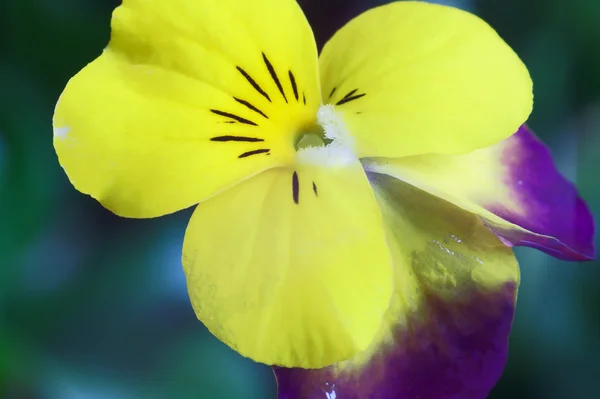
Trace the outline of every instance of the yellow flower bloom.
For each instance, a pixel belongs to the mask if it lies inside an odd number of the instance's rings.
[[[532,83],[524,64],[490,27],[476,16],[451,7],[415,2],[397,2],[368,11],[339,30],[318,55],[311,29],[295,0],[126,0],[113,14],[111,41],[101,55],[70,80],[57,105],[54,120],[54,143],[60,162],[73,185],[121,217],[148,218],[168,214],[199,203],[186,232],[182,258],[190,296],[196,314],[214,335],[246,357],[262,362],[290,367],[319,368],[347,359],[367,349],[381,331],[391,301],[398,321],[420,299],[408,265],[406,249],[426,245],[427,231],[407,238],[402,216],[391,207],[394,191],[377,191],[377,181],[370,182],[363,166],[383,159],[432,154],[462,154],[499,142],[514,133],[527,118],[532,108]],[[478,284],[491,285],[515,276],[516,264],[509,248],[495,259],[499,267],[471,273]],[[432,269],[432,279],[445,278],[445,284],[460,284],[462,278],[472,278],[466,269],[453,282],[452,270]],[[407,295],[406,302],[391,298],[399,289]]]

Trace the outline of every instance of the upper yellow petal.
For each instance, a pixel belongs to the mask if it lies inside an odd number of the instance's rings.
[[[349,358],[368,347],[380,327],[383,315],[388,307],[392,289],[390,257],[385,241],[380,211],[361,165],[355,160],[323,168],[307,162],[298,163],[295,169],[281,168],[269,170],[217,196],[198,205],[186,232],[183,261],[190,297],[198,318],[220,339],[243,355],[260,362],[291,367],[320,368]]]
[[[53,122],[55,130],[54,144],[61,164],[75,187],[99,200],[103,205],[119,215],[131,217],[153,217],[176,211],[199,202],[263,170],[292,162],[297,131],[314,120],[320,100],[316,47],[311,30],[298,4],[292,0],[261,0],[250,2],[243,0],[172,0],[126,0],[113,14],[111,42],[101,56],[86,67],[69,82],[57,105]]]
[[[351,21],[334,35],[324,48],[320,58],[322,92],[324,101],[337,105],[356,140],[357,150],[361,157],[370,156],[397,157],[430,153],[462,153],[493,144],[511,135],[529,116],[533,105],[532,83],[526,68],[518,57],[490,26],[476,16],[455,8],[421,2],[401,1],[370,10]]]

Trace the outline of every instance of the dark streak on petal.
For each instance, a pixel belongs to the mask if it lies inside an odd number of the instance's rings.
[[[318,196],[318,190],[316,185],[314,181],[312,184],[313,190],[315,194],[315,196]]]
[[[272,78],[278,88],[284,99],[287,104],[288,101],[286,95],[273,66],[268,59],[264,53],[262,53],[263,59]]]
[[[264,142],[264,139],[258,138],[249,137],[241,136],[235,136],[228,135],[224,136],[219,136],[211,138],[210,141],[221,142],[227,142],[231,141],[240,142]]]
[[[357,95],[351,97],[347,97],[339,101],[336,105],[342,105],[349,102],[360,98],[365,96],[367,94],[365,93]]]
[[[296,204],[299,204],[299,181],[298,176],[296,171],[295,170],[292,177],[292,181],[293,199]]]
[[[258,126],[256,123],[249,120],[241,117],[234,114],[221,111],[213,109],[209,110],[214,114],[218,115],[233,119],[234,120],[241,123],[250,125],[254,126]]]
[[[333,96],[337,89],[337,87],[334,87],[331,92],[328,98],[329,99],[331,99],[332,95]]]
[[[240,67],[236,66],[237,70],[242,74],[253,87],[253,88],[263,96],[270,102],[271,102],[271,100],[269,96],[247,72]]]
[[[267,153],[271,150],[269,149],[257,149],[259,150],[255,150],[247,152],[246,152],[238,156],[240,157],[237,158],[245,158],[250,156],[255,155],[266,153]],[[269,155],[268,153],[267,155]]]
[[[343,100],[344,100],[350,97],[355,94],[358,90],[359,89],[355,89],[351,91],[345,95],[342,99]]]
[[[239,103],[245,106],[255,112],[259,114],[268,119],[269,119],[267,115],[261,111],[259,109],[248,102],[244,100],[234,97],[234,100]]]
[[[303,95],[303,102],[305,106],[307,103],[306,96],[304,92]]]
[[[297,84],[294,76],[291,70],[289,72],[289,76],[290,80],[293,90],[295,98],[298,102],[299,99],[299,96]]]

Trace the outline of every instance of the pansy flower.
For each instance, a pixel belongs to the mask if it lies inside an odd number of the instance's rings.
[[[54,142],[59,160],[73,185],[118,215],[133,218],[156,218],[197,204],[183,242],[183,264],[192,305],[198,317],[214,335],[242,355],[276,367],[281,399],[344,398],[480,398],[488,392],[502,369],[519,279],[511,244],[530,245],[573,260],[593,257],[591,217],[573,188],[557,174],[543,145],[523,126],[532,108],[532,84],[526,67],[494,31],[478,17],[451,7],[410,1],[394,3],[365,12],[338,31],[318,54],[311,28],[295,0],[125,0],[113,13],[111,41],[102,54],[71,79],[58,102],[54,118]]]

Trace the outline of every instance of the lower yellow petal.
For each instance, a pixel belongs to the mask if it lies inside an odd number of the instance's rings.
[[[375,156],[396,157],[432,153],[462,153],[493,144],[511,135],[527,119],[532,107],[532,82],[525,66],[518,57],[490,26],[476,16],[456,8],[423,2],[401,1],[372,9],[357,17],[337,32],[325,46],[320,57],[322,95],[325,102],[335,105],[343,115],[346,125],[355,138],[359,157]]]
[[[197,207],[186,233],[183,262],[192,303],[198,317],[214,335],[243,355],[260,362],[290,367],[319,368],[349,358],[368,347],[378,330],[391,296],[392,280],[389,253],[385,241],[380,211],[360,163],[356,159],[324,167],[316,166],[308,160],[292,169],[280,168],[266,171],[204,202]]]

